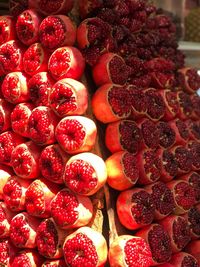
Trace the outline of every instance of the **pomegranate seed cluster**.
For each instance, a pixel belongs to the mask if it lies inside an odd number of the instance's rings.
[[[49,266],[94,267],[111,266],[132,267],[169,266],[184,267],[200,267],[200,98],[196,91],[200,88],[200,77],[196,69],[185,65],[184,55],[178,48],[175,23],[172,18],[146,0],[9,0],[9,14],[0,16],[0,212],[0,265],[11,267],[42,267]],[[103,229],[99,229],[96,224],[98,201],[101,197],[106,200],[107,216],[103,216]]]

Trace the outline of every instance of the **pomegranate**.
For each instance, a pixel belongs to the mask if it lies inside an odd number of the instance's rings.
[[[27,84],[27,76],[22,72],[10,72],[10,73],[6,75],[3,81],[2,86],[2,93],[5,99],[9,102],[15,104],[25,102],[29,100],[30,96],[29,97],[29,92]]]
[[[39,38],[39,26],[42,20],[42,17],[33,9],[26,9],[28,10],[24,10],[17,18],[16,23],[16,32],[19,39],[24,45],[28,46],[36,42],[38,42]]]
[[[41,43],[34,43],[28,47],[23,56],[23,66],[24,70],[28,75],[32,76],[39,72],[43,72],[47,71],[48,67],[47,62],[48,64],[49,54],[42,46]]]
[[[98,88],[95,92],[92,97],[92,110],[96,118],[100,121],[104,123],[108,123],[117,121],[121,119],[125,119],[129,117],[131,112],[130,100],[129,96],[129,92],[126,87],[110,83],[106,83]],[[104,110],[104,112],[101,111]]]
[[[49,104],[48,100],[50,91],[54,83],[53,79],[52,78],[48,72],[39,72],[31,77],[28,81],[28,87],[30,95],[30,98],[33,104],[37,106],[49,106]]]
[[[109,247],[108,258],[109,258],[109,262],[111,267],[120,266],[118,267],[134,266],[147,267],[151,266],[152,262],[152,256],[151,251],[149,245],[145,242],[143,238],[133,236],[129,235],[121,235],[113,241]]]
[[[42,221],[39,225],[37,229],[36,240],[37,247],[40,254],[46,258],[54,259],[63,257],[63,252],[62,248],[65,237],[68,235],[68,232],[60,229],[59,228],[52,218],[47,218]]]
[[[92,219],[93,213],[93,205],[89,197],[77,195],[66,188],[58,192],[51,202],[51,215],[53,219],[60,229],[69,229],[76,228],[87,225],[90,221]]]
[[[78,194],[83,195],[89,196],[94,194],[106,183],[107,177],[107,172],[105,163],[102,158],[95,154],[90,152],[83,152],[85,153],[80,153],[71,157],[67,162],[64,172],[63,179],[65,184],[69,189]]]
[[[40,171],[44,178],[45,178],[52,182],[59,184],[63,184],[64,182],[62,177],[64,172],[64,167],[66,163],[69,159],[69,155],[62,150],[58,144],[54,144],[44,147],[40,154],[39,159],[39,167]]]
[[[3,188],[4,186],[7,182],[9,178],[10,177],[14,174],[13,173],[12,167],[10,167],[0,164],[0,175],[1,179],[0,188],[0,200],[3,200]]]
[[[84,71],[85,67],[85,60],[82,55],[80,51],[75,47],[71,46],[63,46],[58,48],[51,54],[51,55],[48,61],[48,69],[50,73],[55,80],[59,80],[65,78],[70,78],[79,80],[81,77]]]
[[[29,215],[35,216],[41,218],[47,218],[50,216],[51,212],[51,202],[60,189],[61,188],[54,183],[50,182],[44,178],[38,178],[33,181],[30,184],[26,191],[25,196],[25,203],[24,203],[26,210],[27,211]]]
[[[97,130],[95,122],[91,119],[83,116],[77,116],[79,115],[75,116],[67,116],[60,120],[55,130],[55,136],[57,141],[61,147],[64,151],[70,154],[76,154],[82,152],[90,151],[94,146],[96,140]]]
[[[168,263],[162,264],[161,263],[160,267],[172,267],[174,266],[179,267],[187,267],[192,266],[197,267],[199,266],[198,262],[196,258],[190,254],[185,252],[181,252],[173,254],[171,259]]]
[[[199,239],[200,235],[200,204],[199,204],[192,207],[191,208],[187,213],[182,216],[186,219],[190,229],[191,238],[194,239]]]
[[[14,17],[10,15],[1,15],[0,20],[0,45],[1,45],[6,42],[12,40],[16,39],[16,35],[15,24]]]
[[[13,217],[10,223],[10,239],[15,246],[19,248],[36,248],[36,243],[35,238],[36,240],[36,234],[40,221],[39,219],[29,215],[27,212],[23,212],[19,213]]]
[[[62,257],[61,259],[47,260],[44,262],[43,263],[41,266],[42,267],[67,267],[67,266],[64,259]]]
[[[73,267],[77,266],[77,264],[85,265],[89,265],[99,267],[104,265],[107,259],[108,250],[106,241],[104,237],[101,233],[96,231],[89,227],[84,226],[86,227],[81,227],[77,230],[71,234],[66,237],[64,242],[63,247],[64,256],[66,264],[71,266]]]
[[[14,107],[13,105],[3,98],[0,98],[0,133],[1,133],[10,129],[11,127],[11,113]]]
[[[75,43],[76,37],[76,27],[72,20],[67,16],[63,15],[49,15],[43,19],[39,27],[39,39],[42,45],[46,48],[52,51],[60,47],[65,46],[71,46]]]
[[[6,205],[9,210],[14,211],[23,211],[25,208],[25,194],[27,189],[31,183],[31,181],[20,178],[17,176],[11,176],[6,183],[3,188],[3,199]]]
[[[25,179],[31,179],[36,178],[38,177],[40,173],[39,164],[39,159],[41,152],[41,148],[37,146],[34,142],[30,141],[27,142],[19,145],[14,148],[11,155],[11,165],[16,175]]]
[[[65,78],[60,80],[54,84],[50,91],[48,102],[49,100],[49,105],[51,108],[58,116],[63,117],[70,115],[83,115],[86,111],[88,107],[88,91],[85,85],[82,83],[73,79],[69,78]]]
[[[200,240],[194,240],[192,241],[186,246],[185,251],[190,254],[198,260],[198,263],[200,263],[200,249],[199,251],[200,245],[199,247],[200,243]]]
[[[177,74],[177,78],[179,83],[179,86],[186,92],[190,94],[192,94],[198,90],[199,88],[200,80],[200,76],[195,68],[185,67],[180,69],[179,69]]]
[[[24,265],[28,267],[40,267],[43,261],[43,259],[36,250],[25,249],[20,251],[19,251],[15,256],[10,267],[19,267]]]
[[[149,245],[151,250],[153,263],[154,265],[158,265],[167,262],[171,259],[172,253],[170,237],[168,233],[164,228],[163,226],[159,224],[154,223],[150,225],[143,228],[137,232],[136,231],[136,236],[142,237]]]
[[[194,171],[191,172],[181,176],[181,180],[185,180],[185,181],[189,182],[190,186],[192,186],[195,192],[195,198],[197,203],[200,202],[200,174],[196,172],[192,172]]]
[[[0,239],[5,238],[9,238],[10,232],[10,224],[12,219],[16,214],[8,209],[6,205],[2,200],[0,203]]]
[[[158,148],[161,137],[161,132],[159,131],[159,127],[156,122],[155,122],[145,117],[138,120],[137,119],[137,123],[141,131],[142,135],[142,148],[147,148],[156,149]]]
[[[107,181],[109,185],[110,186],[115,189],[121,191],[128,189],[135,185],[138,180],[139,176],[139,170],[137,165],[137,161],[135,155],[126,151],[120,151],[114,153],[107,158],[105,162],[107,170]]]
[[[11,239],[0,239],[0,264],[3,266],[11,266],[12,263],[15,256],[18,251],[18,249],[14,246],[10,240]]]
[[[127,229],[134,230],[139,228],[143,228],[143,227],[152,223],[153,222],[155,209],[154,203],[151,195],[145,190],[141,188],[132,188],[134,189],[125,190],[118,195],[116,203],[117,212],[118,218],[122,225],[124,225]]]

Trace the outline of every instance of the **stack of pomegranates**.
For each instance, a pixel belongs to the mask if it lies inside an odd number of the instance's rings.
[[[145,0],[9,0],[10,13],[0,16],[0,76],[1,80],[0,101],[0,265],[12,267],[43,267],[47,266],[96,267],[106,266],[143,267],[157,266],[168,267],[200,267],[200,98],[196,92],[200,87],[200,77],[196,69],[185,66],[184,55],[178,48],[175,24],[149,1]],[[93,227],[95,196],[104,188],[108,215],[102,232]],[[96,152],[97,137],[105,144],[99,147],[100,153]]]

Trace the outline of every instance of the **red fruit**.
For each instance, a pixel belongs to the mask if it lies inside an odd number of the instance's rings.
[[[190,155],[191,153],[192,166],[192,170],[200,170],[200,143],[195,141],[190,141],[189,143],[188,141],[187,147],[189,151]]]
[[[38,1],[33,0],[29,0],[29,4],[37,7],[37,11],[46,16],[46,15],[55,14],[66,14],[72,10],[74,4],[74,0],[59,0],[55,2],[56,1],[51,0],[45,1],[47,0],[36,0]]]
[[[92,110],[96,118],[100,121],[104,123],[108,123],[120,120],[121,119],[125,119],[129,117],[131,112],[130,100],[130,96],[129,92],[126,87],[121,86],[112,84],[110,82],[99,87],[95,92],[92,97]],[[103,110],[104,112],[101,111]]]
[[[51,144],[55,142],[55,129],[58,123],[58,119],[54,112],[48,107],[44,106],[39,106],[33,109],[28,121],[28,130],[30,139],[38,145],[46,145]]]
[[[51,203],[51,215],[57,226],[62,229],[71,229],[76,228],[87,225],[91,220],[93,215],[93,205],[89,197],[77,195],[66,188],[58,192],[56,196],[54,198]]]
[[[171,246],[170,237],[168,233],[164,228],[164,227],[158,224],[155,223],[145,227],[137,232],[136,233],[135,235],[144,238],[147,243],[149,244],[151,251],[152,255],[153,265],[158,265],[166,262],[170,260],[171,259],[172,251]]]
[[[185,247],[190,241],[191,239],[190,232],[190,228],[187,222],[187,220],[180,216],[174,215],[170,215],[160,221],[159,222],[164,228],[168,233],[170,237],[171,241],[171,245],[172,251],[173,253],[177,252],[182,251]]]
[[[103,84],[107,83],[111,83],[120,85],[124,85],[127,81],[129,76],[129,68],[126,64],[123,58],[115,53],[107,52],[100,56],[97,62],[94,66],[92,70],[92,72],[93,78],[97,86],[103,85]]]
[[[87,109],[88,105],[88,91],[85,85],[82,83],[73,79],[67,78],[60,80],[54,84],[50,91],[49,96],[49,105],[58,116],[62,117],[70,115],[81,115],[85,113]]]
[[[111,27],[105,21],[98,17],[89,17],[82,21],[79,25],[77,29],[77,44],[80,50],[81,49],[86,49],[92,47],[96,45],[102,46],[103,43],[106,38],[110,36],[111,32]],[[106,51],[106,47],[102,47],[102,49],[101,53],[105,52]]]
[[[193,107],[190,95],[186,93],[183,91],[178,91],[177,93],[177,97],[179,109],[179,113],[178,111],[177,116],[178,117],[183,120],[186,120],[192,116],[193,108]]]
[[[200,237],[200,204],[197,205],[192,207],[191,208],[185,215],[184,213],[183,217],[186,219],[189,226],[190,232],[190,236],[191,234],[192,239],[199,239]]]
[[[102,266],[106,263],[107,257],[107,246],[106,241],[103,235],[99,232],[88,227],[80,227],[80,228],[71,234],[66,237],[64,242],[63,247],[64,256],[66,264],[72,267],[74,267],[78,265],[83,266],[94,266],[98,267]]]
[[[22,12],[28,8],[29,4],[29,0],[10,0],[9,3],[9,8],[10,14],[11,14],[15,17],[16,17],[22,13]]]
[[[0,73],[3,74],[7,74],[11,72],[21,71],[23,68],[22,60],[23,56],[24,50],[21,45],[17,40],[11,40],[7,42],[6,42],[0,46],[0,65],[1,65],[0,69]]]
[[[39,38],[39,26],[42,20],[42,19],[38,13],[33,9],[26,9],[28,10],[24,10],[17,18],[16,23],[16,32],[19,39],[23,44],[28,46],[34,44],[32,43],[38,42]]]
[[[187,128],[189,132],[189,136],[191,140],[196,140],[194,141],[200,142],[200,123],[199,121],[195,121],[190,119],[191,120],[187,120],[186,122]]]
[[[50,91],[54,83],[54,82],[48,72],[39,72],[29,79],[28,83],[28,87],[31,101],[37,106],[49,106],[49,104],[48,100]]]
[[[192,165],[193,161],[191,152],[190,151],[187,147],[178,145],[171,148],[170,151],[174,154],[175,160],[178,164],[178,173],[179,175],[190,172],[192,169]]]
[[[126,150],[131,153],[136,154],[139,150],[142,142],[142,138],[141,131],[136,122],[131,120],[122,120],[114,122],[108,124],[106,128],[105,137],[105,143],[110,152],[114,153],[122,150]]]
[[[116,203],[117,214],[120,222],[124,226],[128,229],[133,230],[144,227],[145,226],[151,224],[154,218],[155,207],[151,195],[145,190],[141,188],[132,188],[134,189],[125,190],[118,195]]]
[[[151,251],[149,245],[145,242],[143,238],[133,236],[129,235],[122,235],[117,238],[113,241],[109,247],[109,251],[108,255],[110,266],[111,267],[119,266],[120,267],[130,266],[135,267],[139,266],[142,267],[147,267],[151,266],[152,262],[152,256]]]
[[[67,116],[60,120],[55,130],[55,133],[56,139],[63,150],[70,154],[74,154],[82,152],[89,151],[94,147],[96,139],[97,129],[95,124],[94,121],[89,118],[81,116]]]
[[[31,183],[31,181],[20,178],[16,176],[11,176],[6,183],[3,188],[3,199],[8,209],[12,211],[23,211],[25,208],[25,194],[27,189]]]
[[[83,19],[87,17],[93,10],[100,8],[103,6],[103,1],[101,0],[82,0],[78,2],[79,6],[79,10],[81,18]]]
[[[193,109],[192,113],[191,118],[198,120],[200,116],[200,96],[197,94],[193,94],[190,96],[192,103]]]
[[[49,57],[49,56],[46,50],[42,47],[41,43],[35,43],[31,45],[30,45],[23,55],[23,64],[24,70],[28,75],[32,76],[39,72],[42,72],[47,71],[48,68],[47,65]]]
[[[1,15],[0,20],[0,45],[1,45],[8,41],[16,39],[16,35],[15,26],[14,18],[12,16],[8,15]]]
[[[26,141],[25,140],[25,139],[19,135],[11,131],[7,131],[0,134],[0,163],[8,165],[11,165],[10,161],[11,159],[11,154],[14,148],[18,145]]]
[[[44,18],[40,25],[39,30],[39,37],[40,41],[45,48],[52,50],[54,50],[60,47],[65,46],[71,46],[75,43],[76,37],[76,27],[72,20],[67,16],[63,15],[52,15],[45,18]]]
[[[80,51],[75,47],[69,46],[63,46],[58,48],[51,54],[51,55],[48,62],[48,69],[50,73],[55,80],[59,80],[65,78],[70,78],[79,80],[81,77],[84,71],[85,67],[85,60],[82,55]]]
[[[4,79],[2,85],[2,93],[5,99],[9,102],[15,104],[25,102],[29,100],[30,98],[29,92],[27,84],[27,76],[22,72],[12,72],[8,74],[7,74]]]
[[[9,239],[0,239],[0,265],[7,267],[7,266],[10,267],[13,260],[17,252],[17,250],[16,248]]]
[[[10,223],[12,219],[16,214],[13,212],[12,212],[9,210],[4,202],[0,202],[0,239],[4,238],[8,238],[10,234]]]
[[[69,155],[68,155],[62,150],[58,144],[51,144],[53,145],[46,146],[42,151],[40,155],[39,162],[39,166],[42,176],[52,182],[60,184],[64,183],[62,176],[64,171],[64,167],[66,163],[69,158]]]
[[[172,267],[176,266],[177,267],[190,267],[190,266],[194,267],[198,267],[199,265],[197,259],[190,254],[184,252],[181,252],[173,254],[171,260],[167,263],[158,266],[161,267]]]
[[[155,207],[154,218],[157,220],[163,219],[164,218],[173,212],[175,207],[175,204],[172,192],[171,191],[164,182],[160,181],[157,182],[152,184],[145,187],[145,191],[146,189],[148,193],[150,193]]]
[[[141,118],[146,117],[147,105],[147,99],[143,90],[139,90],[134,86],[130,86],[132,85],[128,86],[130,102],[131,106],[131,118],[134,120],[140,119]]]
[[[178,163],[175,158],[174,154],[167,149],[163,149],[161,148],[156,151],[156,152],[161,161],[161,171],[160,180],[164,182],[167,182],[172,180],[178,173]]]
[[[187,141],[188,143],[189,137],[189,133],[187,125],[185,122],[179,119],[175,119],[168,122],[168,123],[171,128],[175,131],[175,144],[178,145],[186,145]]]
[[[51,202],[52,200],[58,192],[60,188],[55,184],[50,182],[43,178],[39,178],[32,181],[25,194],[25,206],[27,211],[30,215],[42,218],[47,218],[50,216],[51,212]]]
[[[175,131],[168,122],[160,121],[157,124],[157,126],[159,134],[159,143],[160,147],[166,149],[171,147],[175,144],[176,140],[176,133]]]
[[[34,106],[32,103],[26,102],[24,103],[20,103],[15,106],[11,114],[11,126],[13,131],[21,136],[25,137],[29,137],[28,126],[28,121]]]
[[[159,90],[158,92],[162,97],[164,101],[165,105],[165,112],[163,117],[162,118],[163,120],[168,121],[169,121],[175,118],[179,110],[178,104],[177,93],[172,91],[168,89],[164,90]]]
[[[29,267],[40,267],[43,261],[43,259],[36,250],[25,249],[17,253],[14,258],[10,267],[20,267],[24,266]]]
[[[157,121],[161,119],[165,115],[166,109],[165,103],[162,96],[157,90],[152,88],[149,88],[145,90],[146,103],[147,107],[146,115],[151,119],[154,121]]]
[[[187,212],[195,203],[195,192],[192,186],[186,181],[181,180],[177,179],[178,180],[174,180],[167,183],[168,188],[172,191],[175,202],[175,208],[174,213],[177,215],[183,214]]]
[[[95,194],[105,183],[107,178],[107,173],[106,166],[102,158],[94,154],[89,152],[84,152],[86,153],[81,153],[71,157],[68,161],[65,167],[64,175],[63,176],[64,182],[68,188],[72,191],[81,195],[86,195],[86,196]]]
[[[187,93],[192,94],[198,90],[199,89],[200,79],[200,75],[199,75],[197,70],[193,68],[189,67],[185,67],[183,68],[178,70],[177,77],[177,79],[182,90],[183,90]]]
[[[4,165],[0,164],[0,175],[1,179],[0,188],[0,200],[3,200],[3,188],[6,183],[11,175],[13,175],[13,171],[12,168]]]
[[[67,266],[64,259],[56,259],[54,260],[47,260],[43,263],[41,267],[67,267]]]
[[[46,258],[54,259],[63,257],[63,252],[62,248],[64,241],[65,237],[67,236],[68,232],[60,229],[59,228],[52,218],[47,218],[41,222],[37,230],[36,241],[37,247],[40,254]]]
[[[200,240],[198,239],[199,240],[195,240],[191,241],[186,247],[185,250],[188,254],[189,253],[198,260],[199,265],[200,263]]]
[[[156,149],[159,145],[159,134],[160,134],[156,123],[151,120],[147,118],[143,118],[139,120],[138,119],[137,123],[140,129],[141,129],[143,144],[142,146],[145,148],[147,148]]]
[[[14,148],[11,155],[11,165],[16,175],[22,178],[27,179],[31,179],[36,178],[38,177],[40,173],[39,164],[39,159],[41,151],[41,148],[37,146],[34,142],[30,141],[27,142],[19,145]]]
[[[181,176],[181,180],[185,180],[185,181],[189,182],[189,184],[193,187],[195,191],[195,196],[197,204],[199,201],[200,203],[200,174],[196,172],[193,171],[191,172]]]
[[[139,171],[139,176],[138,183],[144,185],[153,183],[160,179],[161,175],[161,169],[162,165],[161,160],[156,151],[157,150],[151,149],[144,149],[140,151],[139,151],[137,155],[136,154],[137,163]]]
[[[10,116],[11,118],[11,113],[14,107],[11,103],[7,102],[6,100],[2,98],[2,100],[0,97],[0,133],[1,133],[8,130],[9,129],[11,125],[11,121]]]
[[[107,158],[105,162],[107,170],[107,181],[110,187],[111,187],[117,190],[122,191],[126,189],[128,189],[135,185],[139,177],[139,172],[135,155],[132,154],[126,151],[121,151],[113,153],[111,156]]]
[[[22,212],[20,213],[19,213],[13,217],[10,223],[10,239],[11,241],[16,247],[21,248],[36,248],[36,234],[40,221],[36,218],[32,216],[31,216],[26,212]]]

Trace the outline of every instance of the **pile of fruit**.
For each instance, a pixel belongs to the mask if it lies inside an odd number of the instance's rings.
[[[9,14],[0,16],[0,75],[1,79],[0,102],[0,265],[12,267],[48,267],[52,266],[91,267],[148,267],[152,266],[171,267],[200,267],[200,98],[196,91],[200,88],[200,77],[196,69],[185,66],[184,55],[178,48],[175,25],[169,17],[147,0],[9,0]],[[104,195],[106,202],[102,230],[95,227],[96,213],[96,201]]]

